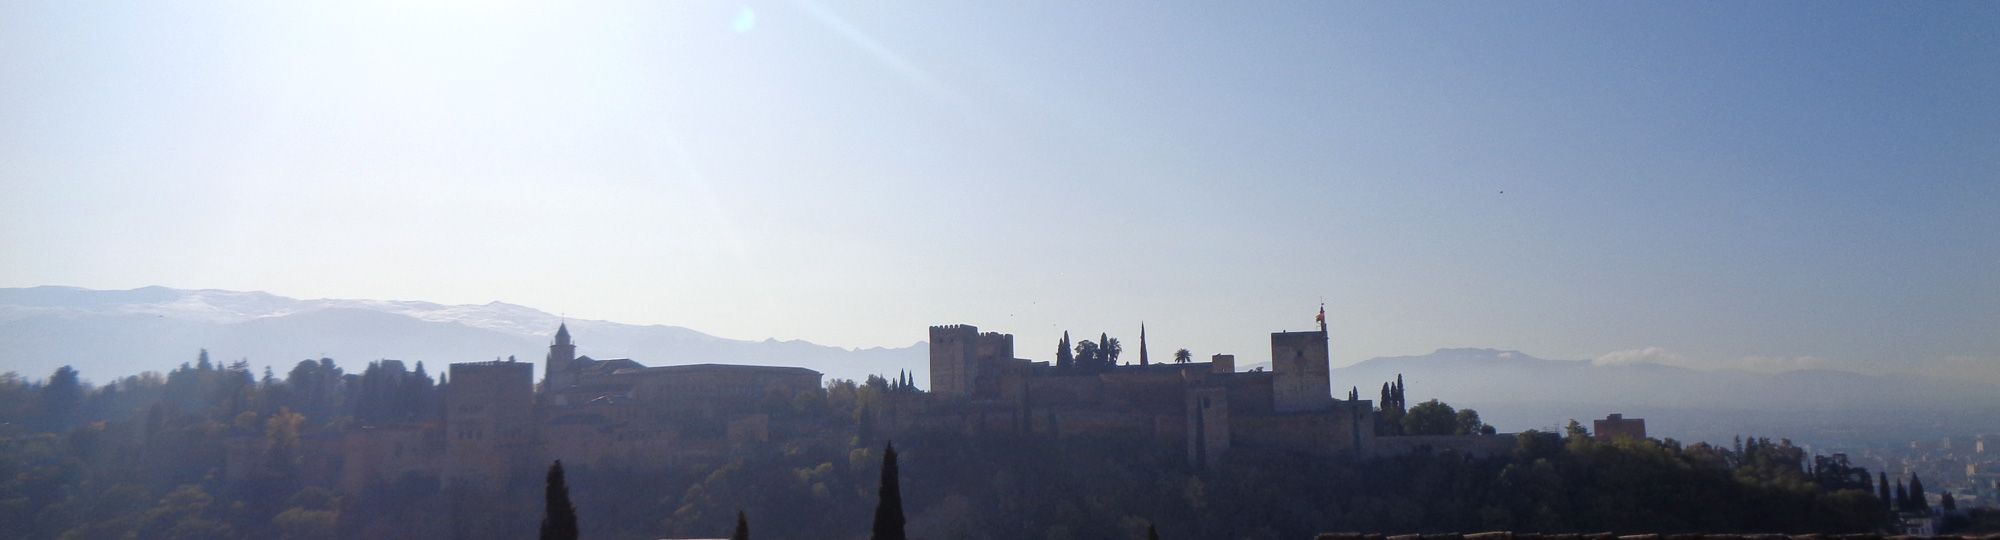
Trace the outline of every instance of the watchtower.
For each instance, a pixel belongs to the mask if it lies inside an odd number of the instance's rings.
[[[449,366],[450,381],[446,394],[445,436],[446,440],[445,479],[447,485],[468,484],[496,487],[518,460],[525,459],[534,444],[533,421],[533,367],[531,363],[508,361],[456,363]]]
[[[939,396],[969,396],[975,387],[978,374],[978,360],[981,347],[979,330],[973,325],[943,325],[929,327],[930,365],[930,392]],[[1007,346],[1011,354],[1011,339]]]
[[[1308,332],[1277,332],[1272,334],[1273,405],[1276,412],[1322,411],[1331,408],[1332,404],[1327,332],[1322,329]]]

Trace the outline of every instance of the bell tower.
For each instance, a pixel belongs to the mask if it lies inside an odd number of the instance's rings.
[[[576,361],[576,348],[566,327],[566,323],[562,323],[556,333],[544,366],[545,374],[543,385],[545,391],[557,391],[577,384]]]

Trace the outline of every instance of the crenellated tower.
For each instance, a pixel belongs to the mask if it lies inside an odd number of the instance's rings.
[[[977,377],[980,342],[978,329],[970,325],[944,325],[929,327],[930,371],[930,392],[942,396],[966,397],[972,393]]]

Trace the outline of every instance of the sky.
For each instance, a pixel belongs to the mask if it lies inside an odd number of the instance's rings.
[[[1152,355],[1234,353],[1243,364],[1268,358],[1268,332],[1310,329],[1323,302],[1336,365],[1455,346],[1512,349],[1542,357],[1764,371],[1810,368],[2000,377],[2000,6],[1992,3],[1788,2],[1289,2],[1169,5],[1129,2],[798,2],[0,2],[0,286],[167,287],[265,291],[291,297],[518,303],[579,318],[685,326],[722,337],[798,339],[842,347],[909,346],[941,323],[1015,334],[1018,355],[1048,361],[1062,331],[1134,344],[1143,321]]]

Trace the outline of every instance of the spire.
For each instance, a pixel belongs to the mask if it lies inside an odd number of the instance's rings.
[[[1146,335],[1144,322],[1142,322],[1141,328],[1139,354],[1139,364],[1143,366],[1149,365],[1149,361],[1146,344]]]
[[[566,326],[566,322],[560,324],[555,337],[557,344],[568,345],[571,338]]]

